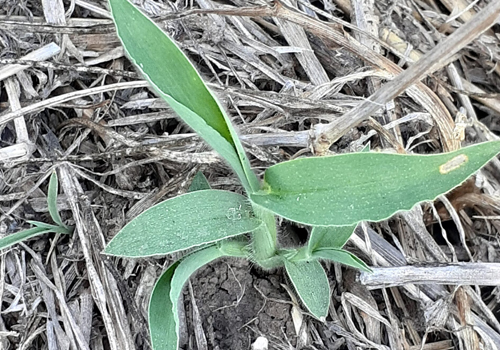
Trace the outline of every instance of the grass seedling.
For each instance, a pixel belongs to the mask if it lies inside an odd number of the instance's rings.
[[[500,151],[500,141],[485,143],[465,148],[455,152],[433,155],[403,155],[365,152],[322,157],[302,158],[278,164],[267,169],[262,183],[254,174],[240,141],[224,110],[208,89],[195,69],[184,54],[166,34],[127,0],[110,0],[110,6],[119,37],[129,57],[153,88],[183,120],[226,160],[240,180],[247,196],[211,188],[201,174],[197,175],[188,193],[162,202],[147,210],[127,224],[113,239],[104,251],[108,254],[125,257],[143,257],[168,254],[188,249],[192,252],[168,268],[159,279],[151,296],[149,310],[149,323],[153,349],[158,350],[176,350],[178,346],[178,328],[177,303],[184,284],[197,269],[221,257],[228,256],[248,259],[265,269],[283,266],[303,304],[314,317],[324,320],[327,315],[330,299],[330,289],[327,276],[319,261],[329,260],[367,271],[369,267],[354,255],[342,249],[360,221],[380,221],[388,218],[398,211],[411,209],[417,203],[433,199],[457,186],[479,169]],[[308,243],[302,247],[283,249],[277,245],[276,215],[312,228]]]
[[[56,225],[49,224],[37,221],[27,221],[35,227],[29,229],[20,231],[9,235],[0,239],[0,249],[4,249],[13,245],[37,236],[48,233],[67,234],[71,233],[72,229],[64,224],[57,209],[57,204],[58,182],[57,174],[54,170],[50,178],[47,198],[47,202],[50,216]]]

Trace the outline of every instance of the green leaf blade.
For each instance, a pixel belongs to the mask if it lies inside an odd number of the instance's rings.
[[[64,223],[63,223],[58,210],[57,205],[58,183],[58,179],[56,171],[54,170],[50,177],[48,190],[47,201],[50,216],[54,222],[60,226],[65,227]]]
[[[388,218],[398,211],[411,209],[416,203],[433,199],[459,185],[483,166],[500,151],[500,141],[493,141],[464,148],[454,152],[435,155],[405,155],[381,153],[358,153],[324,157],[303,158],[278,164],[267,169],[265,176],[265,186],[267,190],[251,195],[252,201],[287,219],[304,224],[316,226],[343,226],[352,225],[360,221],[380,221]]]
[[[164,94],[160,91],[159,93],[182,119],[187,124],[194,130],[215,150],[224,158],[236,173],[246,190],[249,192],[257,190],[259,187],[258,181],[254,174],[251,172],[249,163],[244,155],[246,161],[242,161],[242,158],[238,152],[233,142],[221,136],[219,132],[213,128],[207,125],[206,120],[201,117],[185,106],[179,103],[169,96]],[[239,139],[235,141],[239,144]]]
[[[149,309],[149,324],[152,343],[154,350],[178,350],[179,322],[177,305],[184,285],[195,271],[214,260],[224,256],[217,247],[211,246],[195,252],[187,256],[179,263],[175,263],[165,271],[154,287],[150,300]]]
[[[155,90],[189,126],[197,132],[205,141],[225,158],[238,175],[246,190],[250,192],[257,191],[259,187],[259,181],[251,170],[249,162],[235,131],[223,109],[207,87],[194,67],[186,56],[168,36],[152,21],[127,0],[109,0],[112,16],[116,26],[118,35],[128,55]]]
[[[109,0],[110,6],[119,37],[129,56],[156,89],[172,98],[202,117],[207,115],[211,118],[205,117],[207,124],[217,131],[230,142],[231,138],[230,132],[216,101],[187,57],[177,46],[161,29],[130,2],[123,0]]]
[[[162,202],[150,208],[128,223],[111,241],[105,249],[105,254],[130,257],[141,257],[167,254],[253,231],[263,223],[253,216],[252,208],[246,198],[238,194],[226,191],[214,190],[202,190],[185,194]]]
[[[342,248],[352,235],[357,225],[353,225],[349,226],[319,226],[313,227],[310,237],[308,241],[308,249],[311,253],[317,249],[326,248]]]
[[[285,259],[285,267],[288,275],[293,285],[301,300],[311,314],[320,320],[324,321],[327,315],[330,302],[330,288],[327,276],[323,268],[319,262],[315,260],[309,261],[302,261],[292,262]]]
[[[65,226],[54,225],[32,220],[27,220],[28,223],[38,228],[42,228],[49,231],[49,232],[65,234],[70,234],[73,232],[73,228]]]
[[[44,227],[35,227],[29,229],[17,232],[4,237],[0,239],[0,250],[7,248],[13,245],[24,241],[32,238],[46,233],[50,233],[55,232],[51,229],[48,229]]]
[[[198,171],[194,177],[188,190],[188,192],[192,192],[202,190],[207,190],[211,189],[210,185],[207,179],[201,171]]]
[[[320,249],[322,250],[317,250],[312,254],[312,258],[330,260],[344,265],[353,267],[367,272],[373,271],[361,260],[353,254],[347,251],[340,249]]]
[[[172,287],[171,283],[173,275],[179,263],[177,262],[172,265],[163,273],[154,286],[149,302],[148,317],[151,340],[153,349],[158,350],[177,350],[178,337],[175,318],[173,312],[174,308],[169,296]]]

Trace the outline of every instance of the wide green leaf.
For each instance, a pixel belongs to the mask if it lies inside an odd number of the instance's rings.
[[[319,262],[315,260],[309,261],[302,261],[292,262],[285,259],[285,267],[288,275],[293,285],[301,300],[311,314],[320,320],[324,321],[327,315],[330,302],[330,288],[327,276],[323,268]]]
[[[432,155],[407,155],[380,153],[359,153],[298,159],[278,164],[267,169],[265,176],[264,190],[251,195],[251,199],[256,203],[291,221],[317,226],[339,226],[352,225],[362,220],[377,221],[387,219],[398,211],[411,209],[416,203],[433,199],[459,185],[483,166],[500,151],[500,141],[492,141],[464,148],[454,152]]]
[[[313,227],[308,243],[308,251],[312,252],[317,249],[326,248],[342,248],[351,236],[353,233],[357,225],[353,225],[349,226],[319,226]]]
[[[371,272],[371,269],[361,260],[353,254],[347,251],[340,249],[321,249],[313,252],[312,254],[312,258],[329,260],[349,266],[359,269],[364,271]]]
[[[207,87],[194,67],[186,56],[168,36],[159,27],[128,1],[122,0],[109,0],[112,15],[117,29],[117,33],[127,54],[161,97],[165,99],[175,112],[208,143],[227,160],[239,177],[247,191],[251,192],[259,189],[259,182],[250,168],[249,162],[235,131],[223,109]]]
[[[113,255],[129,257],[142,257],[156,255],[164,255],[253,231],[261,225],[261,221],[254,217],[251,206],[244,196],[232,192],[216,190],[202,190],[185,194],[162,202],[150,208],[135,218],[122,229],[112,240],[105,249],[105,253]]]

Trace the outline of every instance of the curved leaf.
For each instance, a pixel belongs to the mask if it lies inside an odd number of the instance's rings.
[[[349,266],[365,271],[370,272],[372,271],[365,263],[353,254],[347,251],[340,249],[323,249],[319,250],[313,251],[312,258],[321,259],[325,259],[329,260]]]
[[[237,135],[223,109],[204,83],[200,76],[186,56],[168,36],[159,27],[128,1],[122,0],[109,0],[112,15],[117,29],[117,33],[127,53],[131,59],[160,96],[164,98],[179,116],[229,162],[239,177],[247,191],[256,191],[259,187],[259,183],[250,166]]]
[[[318,249],[325,248],[342,248],[351,236],[353,233],[357,225],[353,225],[349,226],[319,226],[313,227],[308,243],[308,251],[312,252]]]
[[[50,216],[55,223],[62,227],[66,227],[62,221],[57,206],[58,183],[57,172],[54,170],[50,177],[48,190],[47,201]]]
[[[323,268],[319,262],[315,260],[309,261],[302,261],[292,262],[285,259],[285,267],[288,275],[293,285],[301,300],[311,314],[320,320],[324,321],[327,315],[330,302],[330,288],[327,276]]]
[[[180,263],[176,263],[167,269],[158,281],[155,286],[152,293],[149,306],[149,323],[153,349],[156,350],[178,350],[179,323],[177,305],[184,285],[193,273],[201,267],[220,257],[224,256],[217,247],[211,246],[195,252],[184,258]]]
[[[236,150],[235,144],[222,137],[220,133],[211,127],[207,125],[206,120],[202,118],[187,107],[179,103],[169,96],[159,92],[160,96],[167,101],[167,102],[182,119],[187,124],[194,130],[213,148],[225,159],[235,172],[248,193],[257,191],[260,186],[257,179],[251,170],[248,160],[244,152],[239,154]],[[241,146],[237,138],[236,144]]]
[[[416,203],[433,199],[457,186],[478,170],[500,151],[500,141],[492,141],[464,148],[455,152],[433,155],[408,155],[377,153],[359,153],[322,157],[303,158],[278,164],[267,169],[265,176],[265,190],[250,196],[254,202],[287,219],[301,223],[316,226],[339,226],[352,225],[362,220],[377,221],[386,219],[398,211],[411,209]]]
[[[111,241],[105,249],[105,254],[130,257],[140,257],[156,255],[164,255],[230,237],[253,231],[261,225],[261,221],[253,216],[251,207],[247,200],[244,196],[232,192],[216,190],[202,190],[184,194],[160,203],[150,208],[135,218],[122,229]]]
[[[152,347],[155,350],[177,350],[178,337],[175,318],[173,311],[173,304],[170,299],[171,281],[179,262],[175,262],[163,273],[156,283],[152,292],[149,303],[148,317],[149,319],[149,325]]]
[[[29,229],[10,234],[0,239],[0,250],[11,246],[29,239],[46,233],[51,233],[55,231],[44,227],[35,227]],[[58,228],[58,225],[53,227]]]

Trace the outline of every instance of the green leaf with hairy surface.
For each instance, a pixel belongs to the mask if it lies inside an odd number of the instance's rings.
[[[325,271],[319,262],[315,260],[309,261],[302,261],[292,262],[285,259],[285,267],[288,275],[293,285],[301,300],[311,314],[320,320],[324,321],[327,315],[330,302],[330,286]]]
[[[44,227],[35,227],[29,229],[17,232],[4,237],[0,239],[0,249],[4,249],[13,245],[43,234],[48,233],[57,232],[52,229],[48,229]],[[60,226],[52,226],[57,229]],[[65,232],[58,232],[61,233],[67,233]]]
[[[120,0],[110,0],[111,13],[116,26],[118,35],[125,50],[131,59],[160,96],[165,99],[172,109],[212,147],[224,157],[239,177],[248,193],[259,189],[259,183],[251,168],[242,146],[225,112],[203,81],[198,73],[184,53],[177,46],[159,27],[128,1]]]
[[[65,227],[65,226],[60,216],[57,206],[58,182],[57,174],[55,170],[54,170],[50,177],[48,190],[47,201],[49,213],[53,221],[60,226]]]
[[[500,141],[492,141],[464,148],[450,153],[431,155],[408,155],[381,153],[356,153],[322,157],[302,158],[278,164],[267,169],[265,173],[264,190],[250,196],[254,202],[289,220],[314,226],[341,226],[352,225],[360,221],[380,221],[388,218],[398,211],[411,209],[416,203],[433,199],[459,185],[483,166],[500,151]]]
[[[370,272],[372,271],[365,263],[353,254],[347,251],[340,249],[322,249],[312,252],[312,258],[321,259],[325,259],[329,260],[349,266],[365,271]]]
[[[202,190],[181,195],[158,204],[150,208],[135,218],[122,229],[111,241],[105,249],[106,254],[128,257],[142,257],[156,255],[164,255],[253,231],[263,223],[254,217],[250,203],[244,196],[232,192],[217,190]]]
[[[308,251],[312,252],[317,249],[326,248],[342,248],[351,236],[353,233],[357,225],[352,225],[350,226],[317,226],[312,228],[311,234],[308,243]]]
[[[194,177],[188,190],[188,192],[192,192],[202,190],[206,190],[211,189],[210,185],[207,179],[201,171],[198,171]]]

